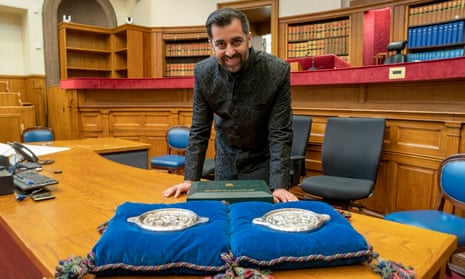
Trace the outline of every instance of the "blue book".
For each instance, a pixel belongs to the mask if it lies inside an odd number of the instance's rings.
[[[438,34],[437,38],[438,42],[438,45],[443,45],[444,43],[444,32],[445,26],[444,24],[440,24],[439,26],[438,24]]]
[[[451,34],[451,39],[450,43],[457,43],[459,42],[458,37],[458,23],[457,21],[450,24],[452,25],[451,29],[452,27]]]
[[[424,47],[422,46],[427,46],[427,39],[428,31],[428,27],[424,26],[425,27],[421,27],[420,31],[420,35],[421,41],[419,46]]]
[[[444,42],[444,44],[448,44],[452,43],[453,24],[451,23],[447,23],[445,29],[445,37],[446,35]]]
[[[407,42],[411,43],[411,47],[413,48],[418,46],[418,28],[411,28],[412,34],[412,38]]]
[[[437,25],[433,25],[432,28],[431,41],[431,45],[434,46],[439,44],[438,41],[438,30],[439,26]]]
[[[458,28],[457,32],[458,36],[457,39],[457,43],[462,43],[464,40],[464,32],[465,22],[463,21],[459,21],[458,24]]]
[[[414,39],[412,34],[414,29],[415,28],[408,28],[408,35],[407,39],[408,37],[407,47],[410,48],[414,47],[413,44]]]
[[[432,41],[433,26],[431,25],[430,25],[426,27],[426,42],[425,46],[430,46],[434,45]]]

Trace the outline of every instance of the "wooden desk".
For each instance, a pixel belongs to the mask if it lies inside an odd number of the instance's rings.
[[[18,203],[13,195],[0,196],[0,265],[4,278],[53,278],[54,270],[59,260],[72,255],[86,256],[100,237],[96,227],[112,217],[117,206],[126,201],[150,203],[172,203],[185,201],[185,195],[177,199],[162,197],[161,191],[170,185],[183,181],[181,176],[130,167],[104,159],[92,150],[75,145],[71,150],[48,155],[40,159],[55,159],[55,164],[44,166],[43,173],[59,180],[59,184],[50,187],[57,199],[38,202],[27,199]],[[384,259],[390,259],[414,267],[418,278],[441,278],[447,260],[457,245],[455,237],[448,235],[402,225],[363,215],[354,214],[351,222],[355,228],[365,236],[367,240]],[[381,278],[366,265],[355,265],[342,267],[274,272],[275,278]],[[173,276],[169,278],[200,278],[185,276]],[[54,174],[54,169],[61,169],[64,173]]]
[[[67,147],[81,147],[92,150],[106,158],[123,164],[146,169],[150,168],[149,161],[149,150],[151,146],[150,144],[113,137],[114,138],[91,138],[74,140],[54,141],[52,145]]]

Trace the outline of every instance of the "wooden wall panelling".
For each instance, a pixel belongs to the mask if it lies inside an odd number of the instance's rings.
[[[152,63],[150,63],[150,73],[149,77],[162,77],[166,66],[166,62],[164,58],[164,50],[165,48],[162,37],[162,32],[157,29],[152,29],[150,35],[150,53],[153,58]]]
[[[36,121],[35,118],[35,108],[32,106],[2,106],[0,109],[1,121],[0,125],[1,137],[1,142],[12,141],[21,141],[21,134],[24,129],[30,127],[35,126]]]
[[[363,47],[364,41],[363,43],[364,21],[364,12],[355,12],[350,17],[351,27],[350,31],[349,44],[349,59],[348,61],[350,65],[355,66],[363,66]]]
[[[461,122],[463,123],[458,124],[460,125],[460,133],[459,144],[459,148],[458,152],[461,153],[465,153],[465,126],[464,128],[465,123]]]
[[[21,118],[21,114],[18,113],[14,114],[3,114],[0,109],[0,125],[1,129],[0,138],[0,142],[3,143],[15,141],[21,142],[22,123]]]
[[[35,107],[31,106],[3,106],[5,107],[0,107],[0,113],[5,114],[17,114],[21,115],[21,121],[22,129],[34,126],[36,122],[35,117]]]
[[[144,72],[144,58],[145,60],[144,53],[144,35],[145,29],[137,28],[132,25],[127,25],[127,65],[128,71],[127,78],[140,78],[145,77]]]
[[[26,76],[13,76],[5,75],[0,77],[0,92],[4,92],[7,91],[12,92],[16,92],[20,93],[22,103],[28,105],[33,105],[35,108],[35,114],[36,125],[47,126],[47,91],[45,83],[45,77],[40,75]]]
[[[45,77],[41,76],[30,76],[25,78],[25,87],[26,89],[23,95],[23,101],[29,103],[35,107],[36,120],[36,124],[40,126],[48,126],[47,119],[47,113],[48,115],[47,106],[47,93],[46,82]]]
[[[174,107],[166,108],[128,108],[84,108],[80,109],[80,121],[81,125],[80,134],[80,138],[111,137],[115,137],[135,140],[151,144],[151,148],[149,154],[150,157],[157,155],[163,154],[167,152],[166,137],[165,139],[167,129],[171,126],[178,125],[191,126],[192,110],[189,108],[178,108]],[[208,153],[207,153],[210,158],[214,156],[213,144],[214,134],[213,134]]]
[[[8,81],[4,80],[0,80],[0,92],[9,92],[9,85]]]
[[[81,125],[80,134],[80,138],[111,137],[115,137],[135,140],[151,144],[150,156],[160,155],[167,152],[167,148],[165,135],[168,128],[174,125],[182,125],[191,126],[192,110],[189,108],[177,107],[157,108],[134,108],[128,107],[126,108],[84,108],[80,109],[80,121]],[[214,132],[210,142],[209,149],[207,153],[211,159],[214,155]]]
[[[405,4],[397,4],[399,5],[394,4],[391,9],[391,24],[390,22],[391,28],[390,26],[391,33],[390,40],[391,42],[402,41],[407,39],[407,24],[408,20],[407,15],[407,9],[409,7]]]
[[[18,92],[0,92],[0,106],[21,106],[22,104],[21,98],[21,94]]]
[[[74,139],[79,139],[79,132],[78,101],[76,90],[64,90],[59,88],[59,86],[48,87],[48,111],[49,109],[48,120],[49,126],[53,128],[55,136],[57,140]]]
[[[160,56],[156,54],[155,50],[156,46],[152,41],[153,40],[153,36],[151,32],[149,31],[145,31],[147,32],[143,32],[143,50],[142,48],[143,54],[144,54],[142,64],[143,62],[143,76],[146,77],[156,77],[156,73],[155,73],[153,68],[152,65],[157,65],[159,60]]]

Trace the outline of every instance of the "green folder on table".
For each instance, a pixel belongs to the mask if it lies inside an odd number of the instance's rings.
[[[191,187],[187,195],[187,201],[204,200],[215,200],[224,201],[230,203],[249,201],[260,201],[273,203],[273,196],[267,184],[262,180],[226,180],[222,181],[201,181],[193,182]]]

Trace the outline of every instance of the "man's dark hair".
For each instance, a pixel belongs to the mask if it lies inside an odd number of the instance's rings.
[[[230,24],[233,18],[238,18],[241,22],[243,32],[247,35],[250,31],[249,22],[247,16],[242,12],[238,10],[231,8],[223,8],[214,11],[209,15],[205,24],[209,40],[212,38],[211,28],[213,24],[222,27],[226,26]]]

